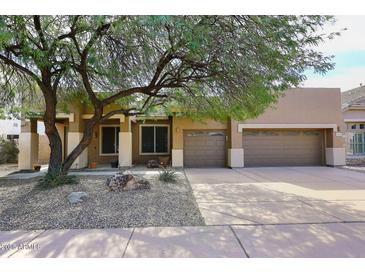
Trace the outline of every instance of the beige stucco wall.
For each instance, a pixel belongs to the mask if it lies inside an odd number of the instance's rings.
[[[49,141],[47,135],[43,133],[44,134],[37,134],[37,122],[34,118],[32,121],[28,121],[22,122],[22,127],[21,129],[22,133],[27,133],[32,132],[36,135],[34,135],[37,140],[37,145],[34,145],[35,140],[31,142],[33,142],[33,146],[37,147],[36,152],[33,148],[32,153],[36,153],[36,156],[32,156],[33,159],[36,159],[34,163],[32,164],[46,164],[49,162],[50,150]],[[62,148],[64,148],[64,124],[62,123],[56,123],[56,127],[60,136],[62,144]],[[62,157],[64,157],[63,153],[65,149],[62,149]],[[26,158],[29,156],[23,156]],[[29,150],[26,152],[29,153]],[[30,145],[25,145],[28,146]]]
[[[228,148],[233,149],[238,149],[242,148],[242,132],[239,132],[238,130],[238,126],[239,122],[234,120],[230,120],[227,124],[228,140]]]
[[[255,119],[251,119],[243,122],[243,123],[262,124],[272,123],[281,124],[331,124],[336,124],[340,125],[342,123],[341,100],[341,96],[340,89],[334,88],[294,88],[286,91],[284,95],[280,98],[276,104],[269,108],[261,115]]]
[[[344,147],[345,143],[344,132],[345,134],[345,126],[341,109],[341,96],[340,89],[334,88],[295,88],[287,90],[277,103],[270,107],[261,115],[257,118],[239,122],[243,124],[298,124],[300,127],[300,124],[336,124],[338,133],[328,129],[326,135],[328,144],[332,147]]]
[[[21,132],[20,136],[19,137],[19,145],[18,166],[20,170],[22,170],[33,169],[34,165],[38,163],[38,134],[33,132]]]
[[[261,115],[255,119],[244,121],[244,123],[261,124],[323,124],[339,124],[342,122],[341,101],[341,94],[340,89],[334,88],[294,88],[286,91],[284,96],[282,96],[274,106],[270,107]]]
[[[49,159],[50,153],[49,141],[47,136],[42,134],[43,135],[39,135],[39,144],[38,159],[38,163],[43,164],[44,164],[48,163]]]
[[[227,129],[227,123],[222,123],[217,121],[211,120],[205,120],[204,122],[194,121],[192,119],[174,116],[173,118],[172,125],[172,145],[173,149],[183,149],[183,131],[186,130],[202,130],[206,129],[217,130]]]
[[[347,110],[343,112],[343,118],[346,119],[355,119],[357,122],[360,118],[363,121],[365,121],[365,110]]]
[[[69,125],[69,132],[82,132],[84,128],[84,122],[82,118],[83,113],[84,115],[85,110],[84,106],[80,103],[76,102],[69,106],[69,111],[74,114],[74,118],[73,122],[70,122]]]
[[[25,132],[37,133],[37,121],[36,119],[32,119],[28,121],[22,121],[21,124],[21,131],[22,133]]]

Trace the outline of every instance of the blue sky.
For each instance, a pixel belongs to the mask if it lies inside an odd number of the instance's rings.
[[[316,78],[320,78],[333,77],[340,76],[345,74],[351,69],[360,68],[364,68],[365,66],[365,50],[361,51],[362,50],[359,50],[355,51],[350,51],[340,52],[336,54],[333,60],[335,64],[335,69],[330,71],[323,76],[310,72],[306,73],[307,77]],[[364,76],[364,80],[365,82],[365,78]]]
[[[334,55],[335,69],[324,75],[315,74],[310,71],[306,73],[308,79],[303,84],[303,86],[310,87],[337,87],[344,91],[357,87],[362,83],[365,85],[365,30],[362,28],[365,21],[365,16],[336,16],[337,22],[333,25],[328,26],[323,30],[326,32],[337,31],[346,28],[340,36],[321,45],[318,49],[330,55]]]

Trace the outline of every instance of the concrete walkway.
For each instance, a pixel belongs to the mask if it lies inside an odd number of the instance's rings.
[[[25,180],[37,178],[45,175],[47,170],[47,168],[43,168],[38,172],[33,172],[15,173],[0,177],[0,179],[7,180]],[[90,170],[84,169],[86,170],[72,170],[68,173],[69,175],[86,176],[111,176],[115,174],[120,171],[119,169],[101,170]]]
[[[118,258],[139,258],[143,257],[154,258],[211,258],[228,257],[235,258],[260,257],[365,257],[365,223],[353,223],[349,224],[329,223],[327,224],[274,225],[244,225],[222,226],[186,227],[158,227],[126,229],[78,230],[61,230],[31,231],[27,232],[21,231],[0,232],[0,258],[87,258],[107,257]]]
[[[159,174],[160,169],[148,169],[144,167],[134,167],[133,169],[129,169],[125,170],[126,169],[109,168],[105,168],[101,167],[103,168],[89,169],[71,170],[67,173],[70,175],[83,176],[111,176],[121,171],[128,172],[130,171],[137,175],[144,174],[148,174],[155,175]],[[47,165],[44,165],[39,172],[29,172],[8,174],[4,176],[0,176],[0,179],[5,180],[26,180],[35,178],[40,177],[45,175],[48,167]]]

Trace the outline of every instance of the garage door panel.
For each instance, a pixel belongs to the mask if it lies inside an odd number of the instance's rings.
[[[323,136],[322,131],[302,130],[293,130],[289,131],[283,130],[247,130],[243,132],[243,141],[245,166],[275,166],[318,165],[322,165],[323,149]]]
[[[210,131],[184,131],[184,166],[191,167],[221,167],[225,166],[226,150],[226,139],[224,131],[217,131],[214,130]]]

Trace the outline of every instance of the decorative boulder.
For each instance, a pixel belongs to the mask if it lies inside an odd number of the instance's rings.
[[[83,202],[82,198],[86,197],[89,195],[85,192],[73,192],[69,194],[68,197],[69,202],[72,204]]]
[[[128,181],[134,180],[134,178],[132,175],[128,174],[124,175],[120,173],[117,173],[111,177],[107,178],[106,182],[107,188],[108,186],[110,190],[114,191],[118,190],[122,190],[126,185]]]
[[[139,180],[134,179],[127,182],[126,186],[121,190],[125,191],[134,190],[146,189],[150,189],[150,185],[149,181],[143,179]]]
[[[147,163],[147,168],[158,168],[159,166],[159,162],[155,160],[149,160]]]
[[[106,186],[112,191],[125,191],[143,189],[150,189],[150,183],[147,181],[142,179],[138,179],[134,176],[130,174],[124,174],[118,173],[107,179],[106,184]]]

